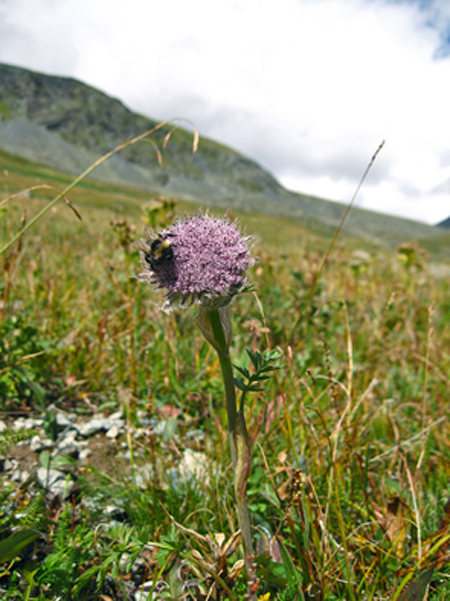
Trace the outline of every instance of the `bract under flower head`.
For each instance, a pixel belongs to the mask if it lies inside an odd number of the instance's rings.
[[[249,248],[252,238],[244,236],[235,222],[231,223],[226,219],[213,218],[206,214],[199,213],[191,217],[178,220],[173,225],[159,234],[158,240],[168,242],[171,248],[170,259],[156,263],[149,254],[152,240],[141,239],[136,246],[140,251],[142,267],[144,271],[137,276],[141,281],[146,281],[166,291],[165,295],[169,308],[197,303],[209,309],[218,308],[229,304],[233,297],[248,286],[248,282],[245,278],[245,272],[253,263]]]

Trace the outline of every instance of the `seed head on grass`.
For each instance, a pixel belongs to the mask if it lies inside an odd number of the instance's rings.
[[[140,252],[143,271],[136,277],[161,289],[165,289],[165,304],[163,308],[167,310],[196,304],[207,310],[219,309],[228,305],[235,295],[243,291],[249,286],[244,273],[253,263],[250,253],[252,237],[243,235],[236,223],[224,218],[214,218],[206,214],[198,213],[192,217],[177,220],[174,224],[156,236],[152,230],[146,230],[147,239],[141,239],[136,245]]]

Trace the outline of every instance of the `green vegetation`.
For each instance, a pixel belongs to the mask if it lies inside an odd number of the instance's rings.
[[[4,101],[0,101],[0,119],[7,120],[9,120],[12,116],[12,112],[9,107],[7,103]]]
[[[253,252],[260,258],[249,275],[256,292],[239,296],[233,306],[233,361],[247,369],[240,372],[251,383],[261,353],[277,349],[279,369],[260,386],[248,387],[246,418],[253,445],[253,466],[248,493],[262,600],[423,600],[429,585],[429,600],[450,598],[448,559],[449,529],[450,429],[447,416],[450,387],[450,280],[433,278],[429,269],[433,256],[443,256],[448,240],[436,238],[426,252],[409,242],[393,253],[357,239],[340,238],[315,288],[311,287],[334,231],[325,227],[285,218],[243,213],[237,215],[247,232],[259,238]],[[51,404],[83,415],[95,408],[106,413],[122,410],[130,432],[143,414],[164,427],[161,435],[147,429],[141,438],[125,437],[130,459],[121,458],[119,443],[111,470],[106,466],[77,467],[77,489],[64,501],[55,502],[44,495],[32,478],[20,485],[4,481],[0,487],[0,582],[6,600],[121,599],[144,582],[166,582],[160,599],[202,599],[216,585],[215,599],[243,601],[246,595],[245,575],[231,568],[241,556],[234,535],[237,528],[219,361],[195,327],[192,310],[164,314],[157,309],[158,294],[132,277],[140,263],[130,243],[139,237],[146,222],[162,225],[173,216],[174,204],[160,200],[156,218],[150,193],[86,180],[68,195],[83,221],[62,201],[2,256],[0,288],[0,419],[20,415],[44,415],[51,432]],[[0,189],[3,197],[46,184],[0,205],[0,245],[4,244],[38,211],[71,179],[51,169],[1,154]],[[176,479],[171,474],[180,457],[192,444],[192,431],[203,431],[194,448],[205,456],[207,478]],[[10,458],[14,440],[3,435],[2,453]],[[178,214],[196,208],[182,201],[175,206]],[[141,477],[141,466],[150,466],[150,478]],[[115,519],[108,511],[113,502]]]

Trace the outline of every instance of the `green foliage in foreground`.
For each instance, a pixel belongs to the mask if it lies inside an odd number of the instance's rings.
[[[423,598],[429,585],[429,599],[443,599],[450,595],[448,580],[450,432],[447,416],[450,387],[450,289],[448,281],[433,279],[426,258],[417,252],[390,254],[347,241],[335,249],[315,289],[311,286],[328,242],[316,232],[305,231],[300,224],[262,218],[259,231],[253,217],[241,218],[251,234],[261,235],[254,252],[261,258],[249,276],[257,292],[241,296],[234,304],[233,362],[241,368],[236,374],[239,387],[246,395],[247,422],[253,446],[253,467],[248,493],[257,548],[261,600],[375,600]],[[140,267],[129,242],[142,232],[140,199],[121,198],[121,211],[104,206],[104,191],[90,197],[77,196],[82,224],[61,205],[4,256],[1,292],[0,379],[1,412],[43,412],[52,401],[65,409],[86,410],[86,401],[106,411],[122,407],[131,424],[138,424],[139,409],[164,424],[164,431],[130,443],[131,463],[117,460],[114,470],[80,470],[76,493],[57,507],[28,483],[20,488],[5,484],[0,490],[0,540],[4,541],[15,532],[40,532],[41,537],[0,566],[0,586],[7,590],[5,599],[125,599],[132,589],[152,580],[159,599],[202,599],[215,587],[217,599],[245,599],[244,574],[232,576],[232,566],[241,557],[233,536],[236,527],[219,362],[194,327],[192,311],[164,315],[155,306],[158,296],[131,277]],[[173,476],[175,465],[190,444],[192,430],[201,430],[207,435],[196,449],[205,454],[206,478],[184,481]],[[2,244],[18,226],[20,212],[12,206],[1,217]],[[276,356],[279,369],[260,385],[251,374],[262,374]],[[142,464],[150,465],[150,477],[142,478]],[[117,515],[108,513],[111,503]]]

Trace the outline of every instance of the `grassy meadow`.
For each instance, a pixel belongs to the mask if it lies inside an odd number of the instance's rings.
[[[149,193],[85,180],[67,196],[83,220],[61,200],[1,257],[0,304],[0,419],[42,414],[51,424],[51,405],[85,416],[122,410],[130,432],[139,426],[143,414],[163,427],[159,434],[146,427],[142,438],[125,437],[129,460],[117,458],[113,466],[76,467],[77,492],[57,507],[31,479],[20,486],[0,478],[0,583],[8,599],[126,599],[130,589],[154,580],[153,599],[207,599],[243,601],[246,597],[245,574],[234,577],[232,568],[242,555],[230,539],[237,529],[220,366],[214,351],[202,338],[193,321],[194,309],[165,314],[158,310],[159,294],[132,277],[139,269],[138,253],[130,246],[142,233],[146,220],[164,227],[176,214],[192,213],[197,207],[181,202],[155,210]],[[262,601],[319,600],[377,600],[450,599],[449,543],[450,539],[450,430],[447,411],[450,398],[450,278],[436,278],[430,268],[434,256],[409,243],[391,252],[359,239],[339,237],[315,286],[313,282],[335,232],[289,219],[242,213],[236,215],[246,232],[258,238],[252,253],[260,259],[248,274],[255,291],[238,296],[233,304],[232,362],[251,368],[246,350],[279,349],[278,370],[247,402],[246,417],[254,451],[248,494]],[[46,185],[0,205],[0,241],[1,247],[72,179],[68,176],[1,153],[0,200],[25,189]],[[206,477],[184,481],[169,476],[187,448],[193,448],[205,457]],[[2,542],[15,533],[32,529],[41,535],[29,544],[6,553]],[[13,457],[14,436],[0,433],[3,456]],[[121,508],[119,520],[112,520],[106,509],[111,503]],[[152,473],[146,480],[138,477],[140,466],[149,465]],[[159,594],[158,580],[166,583]]]

